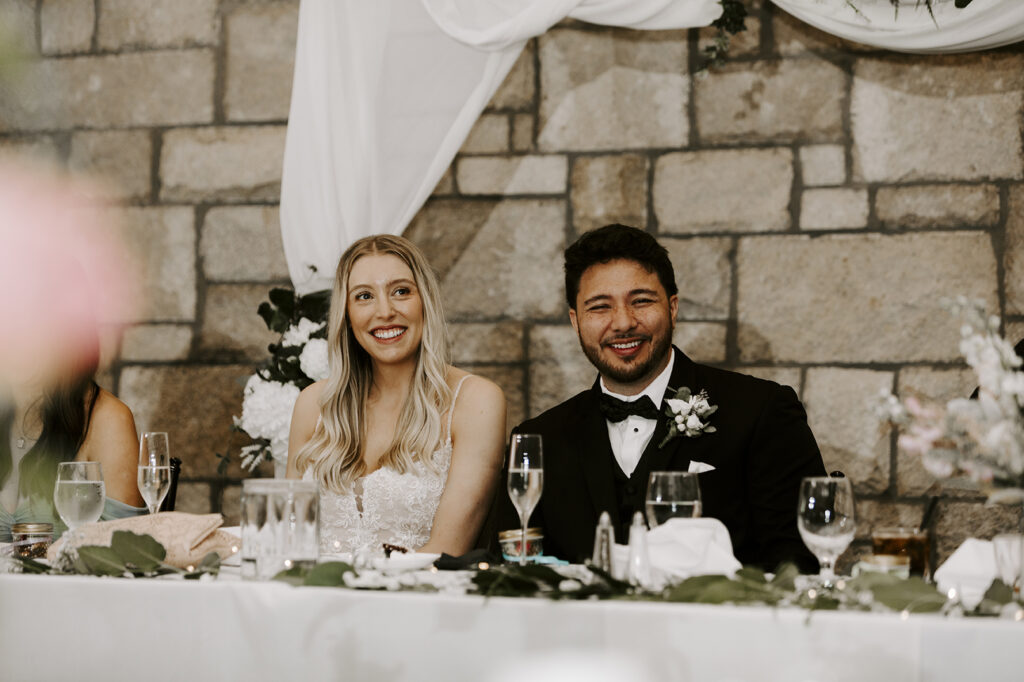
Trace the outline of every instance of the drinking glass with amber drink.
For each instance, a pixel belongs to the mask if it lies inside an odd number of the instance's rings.
[[[911,528],[896,527],[878,529],[872,533],[873,555],[906,556],[909,560],[909,569],[910,575],[928,579],[930,575],[928,531]]]

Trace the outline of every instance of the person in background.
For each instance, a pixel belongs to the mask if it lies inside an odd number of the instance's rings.
[[[505,400],[501,389],[489,381],[452,366],[438,281],[422,253],[406,238],[381,234],[355,241],[342,256],[337,269],[328,324],[329,377],[304,389],[296,402],[290,427],[288,477],[316,481],[320,487],[320,550],[325,553],[381,552],[384,543],[412,550],[460,555],[473,547],[486,518],[501,469],[505,427]]]
[[[11,542],[11,525],[26,522],[45,522],[54,524],[54,537],[61,535],[66,528],[54,508],[53,496],[58,464],[65,461],[95,461],[102,465],[106,498],[101,521],[146,513],[146,509],[137,486],[138,443],[132,411],[112,394],[98,386],[94,380],[98,355],[94,352],[85,367],[53,384],[42,382],[36,377],[9,377],[7,398],[0,402],[0,498],[0,542]]]

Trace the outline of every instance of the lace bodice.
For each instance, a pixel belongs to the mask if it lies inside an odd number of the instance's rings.
[[[446,440],[432,455],[435,470],[418,461],[404,475],[384,466],[357,480],[351,492],[341,494],[320,489],[320,550],[322,554],[353,553],[364,548],[379,549],[382,543],[394,544],[416,550],[429,540],[433,521],[447,478],[452,456],[451,417],[460,388],[467,377],[461,379],[454,393],[446,430]],[[311,467],[304,472],[303,480],[313,480]]]

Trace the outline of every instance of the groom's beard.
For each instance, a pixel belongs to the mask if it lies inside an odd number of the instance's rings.
[[[628,384],[639,381],[647,377],[653,379],[656,371],[665,360],[667,353],[671,352],[672,343],[671,326],[666,333],[653,335],[648,341],[651,352],[645,356],[629,360],[624,360],[617,358],[606,360],[602,354],[602,341],[595,344],[587,343],[578,332],[582,349],[590,362],[597,368],[600,374],[619,384]],[[604,343],[610,343],[617,340],[613,338]],[[628,338],[636,338],[635,334]]]

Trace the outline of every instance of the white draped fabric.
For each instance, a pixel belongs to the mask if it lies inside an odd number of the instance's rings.
[[[856,9],[844,0],[772,0],[776,5],[799,19],[824,31],[848,40],[900,52],[923,53],[950,53],[983,50],[1024,40],[1024,3],[1020,0],[975,0],[964,9],[954,7],[954,0],[936,0],[933,4],[934,21],[923,3],[916,0],[903,0],[897,14],[889,0],[854,0]]]
[[[526,41],[567,17],[598,23],[642,29],[667,29],[708,25],[722,13],[718,0],[303,0],[300,7],[296,61],[281,191],[282,235],[291,278],[299,294],[330,287],[337,260],[347,244],[369,233],[402,233],[450,164],[478,116],[514,64]]]

